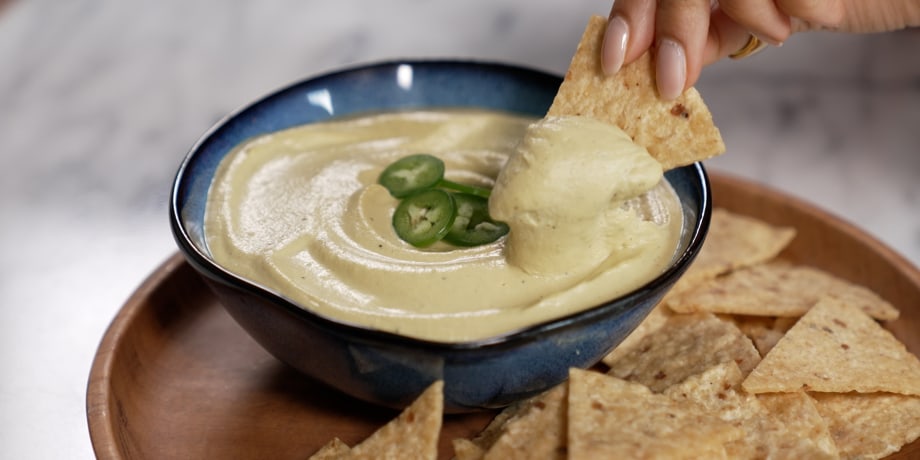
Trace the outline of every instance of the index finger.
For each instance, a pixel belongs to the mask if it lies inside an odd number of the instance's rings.
[[[656,0],[616,0],[611,8],[601,54],[602,67],[606,73],[611,74],[616,73],[622,65],[627,64],[635,60],[651,47],[654,36]]]
[[[672,99],[676,97],[693,82],[697,80],[703,64],[703,57],[709,35],[710,16],[712,12],[711,0],[660,0],[656,13],[655,37],[657,50],[656,69],[659,92],[664,99]]]

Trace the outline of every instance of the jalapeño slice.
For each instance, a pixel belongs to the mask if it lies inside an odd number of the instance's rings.
[[[485,198],[471,194],[457,193],[453,197],[455,202],[457,215],[443,240],[458,246],[476,246],[491,243],[508,233],[509,228],[506,223],[493,221],[488,212],[488,202]]]
[[[416,154],[404,157],[389,165],[381,174],[378,179],[378,183],[386,188],[394,198],[403,198],[415,192],[435,187],[444,177],[445,166],[442,160],[429,154]]]
[[[491,191],[490,189],[477,186],[457,183],[443,178],[437,185],[443,188],[462,193],[473,195],[487,199],[490,197]]]
[[[395,209],[392,220],[392,224],[397,235],[403,240],[416,247],[426,247],[442,239],[450,230],[456,216],[456,206],[453,197],[447,192],[437,189],[427,189],[413,194],[403,199]]]

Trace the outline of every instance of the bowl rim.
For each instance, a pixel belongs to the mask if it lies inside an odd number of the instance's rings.
[[[689,230],[690,240],[686,247],[664,271],[635,290],[601,303],[566,315],[525,326],[486,338],[455,342],[447,342],[417,338],[327,317],[306,309],[280,293],[233,273],[217,263],[193,242],[181,216],[180,203],[188,172],[198,153],[208,140],[230,122],[269,100],[297,87],[339,75],[402,65],[423,66],[471,66],[505,72],[511,71],[526,74],[531,77],[548,78],[561,82],[563,77],[525,66],[484,60],[446,59],[398,59],[355,65],[298,79],[276,88],[228,113],[203,133],[186,153],[175,174],[171,189],[168,209],[171,231],[180,251],[199,274],[212,280],[262,298],[285,310],[299,320],[310,322],[328,333],[350,337],[350,340],[383,343],[434,352],[492,349],[498,349],[537,340],[548,333],[578,326],[606,314],[613,308],[626,308],[620,301],[642,296],[680,277],[699,253],[708,231],[712,209],[711,188],[706,170],[699,161],[676,169],[687,170],[691,177],[699,177],[700,203],[700,216]]]

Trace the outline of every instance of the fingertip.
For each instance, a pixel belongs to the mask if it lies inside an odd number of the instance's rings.
[[[605,73],[616,73],[609,71],[618,70],[636,60],[650,49],[655,39],[655,20],[657,4],[657,0],[615,0],[612,5],[602,49],[602,63]]]

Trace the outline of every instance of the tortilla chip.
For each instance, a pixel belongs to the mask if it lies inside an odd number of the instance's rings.
[[[490,422],[473,440],[460,438],[451,441],[453,446],[457,460],[477,460],[482,458],[487,450],[491,447],[502,434],[505,425],[510,421],[517,418],[529,408],[532,400],[540,397],[543,395],[538,395],[529,399],[517,402],[508,406],[498,413]]]
[[[672,314],[667,308],[659,304],[649,314],[639,325],[635,330],[631,333],[612,351],[601,360],[608,366],[615,362],[633,348],[646,336],[656,331],[665,324],[667,320]]]
[[[744,435],[738,439],[728,442],[725,446],[729,458],[791,458],[828,459],[837,458],[836,449],[828,434],[827,438],[831,451],[827,451],[804,435],[808,433],[792,429],[777,418],[773,418],[768,410],[761,403],[756,396],[740,391],[740,384],[743,379],[741,371],[733,361],[720,364],[667,389],[664,394],[676,400],[693,402],[701,406],[701,410],[717,416],[722,420],[742,429]],[[825,434],[828,428],[824,424]],[[822,420],[816,413],[817,419]]]
[[[719,208],[713,208],[709,231],[704,244],[697,258],[668,294],[664,304],[670,307],[681,294],[703,282],[737,269],[761,263],[774,258],[791,242],[797,232],[792,228],[775,226],[759,220],[738,214]]]
[[[773,328],[780,331],[786,332],[790,329],[795,325],[799,318],[777,317],[774,323]]]
[[[795,323],[798,318],[781,318],[757,316],[733,315],[723,315],[719,317],[724,320],[733,322],[741,331],[751,339],[761,356],[765,356]]]
[[[686,165],[718,155],[725,151],[725,145],[708,109],[697,91],[692,87],[672,102],[659,99],[654,76],[654,64],[648,52],[636,61],[623,67],[615,76],[605,76],[600,65],[600,51],[607,20],[600,16],[593,16],[589,22],[574,55],[564,80],[548,112],[547,116],[562,116],[571,115],[586,116],[618,126],[662,164],[665,170]]]
[[[725,456],[723,444],[740,436],[740,430],[700,410],[695,404],[675,401],[666,396],[652,393],[648,388],[595,372],[571,369],[569,384],[569,426],[568,430],[569,458],[573,460],[607,458],[716,458]]]
[[[920,397],[883,393],[849,394],[813,394],[818,411],[828,422],[832,436],[843,458],[877,459],[899,451],[903,446],[920,438]]]
[[[708,314],[676,315],[669,318],[666,323],[653,334],[647,336],[620,358],[610,364],[609,374],[630,381],[641,383],[655,392],[660,392],[690,376],[702,373],[717,364],[732,361],[738,364],[745,374],[755,367],[761,358],[751,341],[733,324]]]
[[[346,458],[350,450],[349,446],[337,437],[335,437],[309,458],[309,460],[337,460]]]
[[[790,443],[781,446],[782,452],[789,455],[779,455],[775,458],[839,458],[838,449],[830,433],[828,425],[824,418],[819,413],[814,400],[802,391],[788,393],[767,393],[756,395],[763,407],[768,411],[770,416],[781,423],[792,432],[798,434],[799,438]]]
[[[678,312],[689,312],[706,311],[716,313],[794,317],[802,316],[821,298],[829,295],[846,300],[859,306],[869,315],[881,320],[892,320],[898,317],[898,310],[869,289],[843,280],[821,270],[801,265],[794,265],[787,262],[777,261],[740,269],[702,284],[670,302],[668,307]]]
[[[734,388],[739,385],[743,378],[740,369],[733,361],[719,364],[700,374],[692,376],[680,383],[667,388],[663,394],[676,401],[690,402],[700,406],[698,410],[715,416],[726,422],[742,429],[742,436],[726,444],[725,448],[729,458],[764,458],[769,451],[766,445],[766,437],[767,432],[764,428],[766,416],[766,411],[752,395],[737,392]]]
[[[454,460],[480,460],[483,458],[485,451],[472,440],[463,438],[452,439],[452,445],[454,452]]]
[[[743,382],[743,388],[752,393],[800,391],[845,392],[854,391],[864,393],[882,391],[920,396],[920,360],[890,333],[860,309],[837,299],[825,298],[819,302],[793,326]]]
[[[437,381],[427,389],[408,407],[398,416],[359,444],[353,447],[345,459],[379,459],[383,458],[402,459],[425,459],[436,460],[438,452],[438,443],[443,415],[443,381]]]
[[[548,459],[566,459],[567,406],[568,384],[562,384],[529,401],[526,409],[518,416],[507,421],[503,426],[502,433],[483,456],[484,460],[524,460],[533,458]]]

